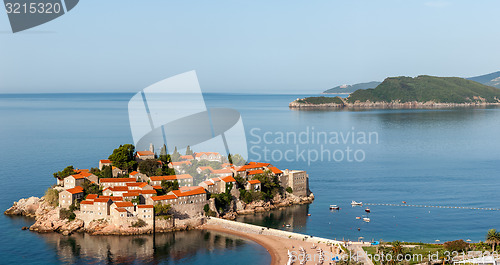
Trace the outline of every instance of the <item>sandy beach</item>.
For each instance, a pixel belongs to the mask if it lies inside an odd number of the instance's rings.
[[[262,235],[250,233],[246,233],[225,228],[217,225],[205,224],[200,229],[216,231],[234,235],[251,240],[266,248],[271,256],[271,265],[287,264],[288,260],[288,250],[290,250],[296,258],[295,264],[316,264],[320,263],[320,256],[317,249],[321,249],[324,253],[324,257],[325,259],[323,264],[330,264],[331,258],[337,255],[338,251],[337,247],[325,244],[326,243],[316,243],[290,239],[268,235]],[[302,247],[305,251],[305,255],[301,254],[300,248]],[[302,260],[306,260],[306,262],[301,263]]]

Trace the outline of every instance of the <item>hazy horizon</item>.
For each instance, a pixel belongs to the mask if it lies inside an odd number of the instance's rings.
[[[114,1],[82,1],[71,11],[59,18],[35,28],[12,35],[6,13],[0,11],[0,93],[35,93],[136,92],[163,79],[195,69],[203,92],[237,93],[314,94],[341,85],[383,80],[390,76],[411,76],[424,75],[470,77],[499,71],[500,51],[498,47],[500,17],[495,13],[500,7],[500,2],[491,0],[478,2],[433,0],[389,0],[384,2],[364,1],[328,1],[306,2],[299,1],[205,2],[149,2],[137,4]]]

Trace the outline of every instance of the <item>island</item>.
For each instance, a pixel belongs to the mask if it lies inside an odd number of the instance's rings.
[[[171,155],[166,153],[166,146],[161,147],[160,153],[156,154],[152,144],[149,150],[135,152],[134,145],[126,144],[115,149],[108,159],[99,160],[97,167],[89,169],[80,169],[69,166],[53,174],[56,182],[53,186],[48,188],[44,196],[40,198],[32,197],[14,202],[13,206],[4,212],[8,215],[22,215],[35,218],[35,223],[26,229],[39,232],[57,232],[67,235],[77,232],[84,232],[94,235],[131,235],[191,229],[199,227],[207,222],[207,218],[216,217],[233,220],[240,214],[247,214],[281,208],[296,204],[313,203],[314,196],[309,189],[309,177],[306,171],[298,170],[281,170],[269,163],[259,162],[247,162],[238,154],[225,156],[215,152],[194,152],[188,147],[185,154],[181,155],[176,148]]]
[[[386,79],[374,89],[360,89],[351,94],[347,98],[335,97],[310,97],[295,100],[288,105],[292,109],[392,109],[412,109],[441,108],[485,106],[496,106],[500,105],[500,89],[493,87],[481,84],[471,80],[455,77],[439,77],[423,75],[415,77],[391,77]]]

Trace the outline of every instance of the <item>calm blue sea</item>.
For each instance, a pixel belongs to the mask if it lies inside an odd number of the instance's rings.
[[[365,216],[364,207],[350,207],[351,200],[373,203],[400,203],[404,200],[409,204],[500,208],[500,140],[500,109],[410,110],[331,111],[295,111],[288,108],[288,102],[307,95],[247,95],[205,94],[208,107],[227,107],[239,110],[242,115],[247,137],[251,160],[267,161],[282,169],[306,169],[310,177],[310,188],[317,198],[313,204],[259,215],[243,217],[239,220],[285,229],[283,224],[292,224],[292,230],[329,238],[392,240],[432,242],[459,239],[483,240],[488,228],[500,228],[500,211],[379,206],[370,206],[370,223],[365,223],[355,218]],[[54,184],[53,172],[71,164],[79,168],[95,167],[99,159],[106,158],[117,145],[132,142],[128,119],[127,106],[132,94],[45,94],[41,95],[0,95],[0,136],[2,140],[0,176],[2,181],[0,207],[3,211],[11,206],[12,202],[31,195],[42,196],[48,186]],[[55,234],[41,235],[19,229],[33,221],[25,218],[13,218],[2,215],[0,219],[0,247],[1,263],[17,262],[38,264],[69,263],[151,263],[174,264],[184,263],[215,264],[237,257],[253,257],[245,264],[268,263],[270,259],[265,249],[254,243],[227,235],[207,235],[203,232],[177,233],[152,243],[150,237],[122,238],[116,242],[131,242],[127,246],[117,249],[112,236],[100,240],[79,235],[64,237]],[[337,212],[328,211],[329,204],[338,204],[342,209]],[[363,141],[362,135],[372,135],[371,142]],[[286,140],[280,140],[280,135],[287,135]],[[334,135],[338,135],[339,143],[334,140]]]

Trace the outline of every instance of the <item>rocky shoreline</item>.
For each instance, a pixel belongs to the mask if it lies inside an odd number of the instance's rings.
[[[301,197],[295,196],[291,194],[287,194],[286,198],[282,198],[280,194],[277,194],[272,200],[268,202],[260,201],[254,202],[247,204],[240,200],[233,201],[229,211],[220,216],[222,218],[230,220],[234,220],[239,215],[245,215],[268,211],[273,210],[277,210],[294,205],[307,204],[311,204],[314,200],[314,195],[312,192],[309,196],[305,197]],[[212,204],[210,201],[210,207],[212,210]],[[219,215],[217,213],[217,218]]]
[[[151,224],[144,227],[135,227],[116,225],[111,223],[104,219],[94,220],[86,225],[83,220],[77,219],[71,221],[59,218],[59,212],[60,208],[49,205],[44,198],[30,197],[13,203],[13,206],[6,210],[3,214],[10,215],[17,215],[30,217],[35,219],[35,223],[29,227],[29,230],[41,233],[56,232],[65,235],[69,235],[73,233],[87,233],[91,235],[130,235],[149,234],[153,233],[153,228]],[[226,219],[235,220],[237,215],[250,214],[277,209],[281,209],[292,205],[313,203],[314,197],[312,193],[307,197],[297,197],[288,193],[287,198],[282,198],[279,194],[269,202],[260,201],[247,204],[238,199],[232,201],[230,208],[228,211],[220,215],[216,211],[216,215]],[[202,217],[189,219],[175,222],[156,217],[156,232],[170,232],[194,229],[204,224],[205,219]],[[216,208],[212,199],[210,202],[210,208]]]
[[[416,102],[418,101],[410,102],[369,102],[371,101],[363,102],[349,103],[345,102],[342,104],[329,103],[321,104],[301,103],[294,101],[289,104],[290,109],[308,110],[323,109],[351,110],[374,109],[435,109],[458,108],[476,107],[483,108],[490,106],[500,106],[500,103],[496,103],[482,102],[481,101],[468,103],[440,103],[431,101],[427,102]]]

